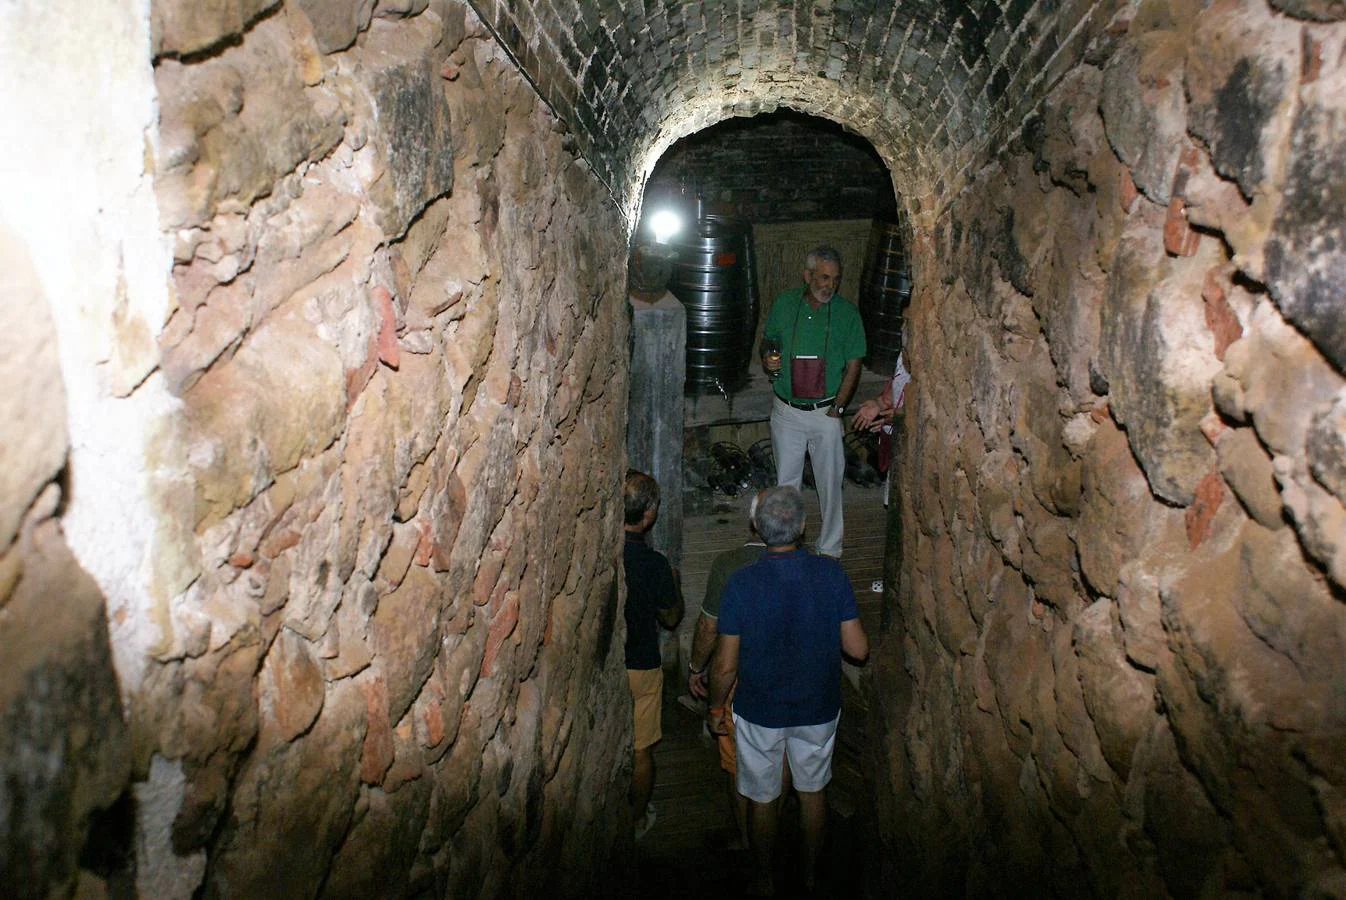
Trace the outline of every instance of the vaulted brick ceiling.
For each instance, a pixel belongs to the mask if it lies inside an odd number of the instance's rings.
[[[784,107],[833,120],[871,140],[893,173],[896,188],[915,208],[929,211],[1023,123],[1047,88],[1079,59],[1123,4],[1115,0],[695,0],[470,0],[561,119],[575,130],[583,152],[629,214],[634,210],[644,180],[662,152],[677,139],[734,115],[751,115]]]

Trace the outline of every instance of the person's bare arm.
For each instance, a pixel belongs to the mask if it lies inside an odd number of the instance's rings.
[[[858,664],[863,663],[867,660],[869,653],[869,641],[858,617],[841,623],[840,628],[841,643],[842,651],[849,660]]]
[[[891,381],[876,398],[863,402],[858,408],[852,420],[852,427],[856,430],[867,430],[878,426],[890,405]]]
[[[828,412],[830,416],[839,417],[836,411],[838,407],[847,405],[854,394],[859,380],[861,368],[861,359],[854,359],[847,362],[840,387],[837,392],[835,401],[832,407]]]
[[[702,609],[696,625],[689,661],[688,689],[690,694],[698,699],[706,699],[708,694],[706,672],[717,636],[717,618],[709,615]]]
[[[710,691],[707,718],[708,728],[715,734],[725,734],[723,719],[728,713],[725,707],[730,691],[736,680],[740,640],[739,636],[720,634],[716,643],[710,669]]]

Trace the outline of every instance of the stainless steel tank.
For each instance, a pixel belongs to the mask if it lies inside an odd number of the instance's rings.
[[[707,215],[699,219],[681,238],[675,240],[671,291],[685,306],[687,314],[687,395],[719,393],[727,396],[744,386],[757,325],[758,301],[752,262],[751,228],[748,223],[726,216]]]

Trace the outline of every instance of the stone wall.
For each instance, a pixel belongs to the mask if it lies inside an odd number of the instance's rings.
[[[885,881],[934,895],[1339,896],[1346,892],[1346,452],[1345,326],[1346,242],[1346,30],[1342,6],[1219,0],[1213,3],[1144,2],[1117,22],[930,231],[917,235],[918,292],[911,309],[909,406],[903,467],[902,581],[893,626],[875,658],[876,759]]]
[[[154,224],[161,269],[88,292],[50,295],[67,381],[97,387],[71,409],[69,440],[56,394],[9,412],[13,422],[32,416],[33,463],[3,495],[0,719],[29,729],[24,746],[0,745],[6,775],[0,829],[7,855],[60,848],[26,886],[37,897],[81,879],[147,897],[589,895],[598,879],[618,878],[630,824],[625,801],[630,725],[620,650],[619,502],[626,393],[625,222],[566,134],[463,2],[206,3],[161,0],[146,14],[128,3],[99,39],[122,49],[157,107],[157,121],[92,146],[149,185],[134,222]],[[24,802],[8,777],[56,743],[103,748],[100,758]],[[49,701],[35,702],[38,675],[17,682],[10,647],[21,638],[49,672],[80,651],[85,661]],[[100,228],[83,249],[137,273],[153,255]],[[67,596],[69,614],[17,635],[15,625],[35,618],[30,593]],[[15,829],[36,803],[61,819],[37,837]],[[80,856],[91,809],[111,808],[94,832],[116,839]],[[62,519],[95,585],[59,546]],[[22,355],[14,365],[59,390],[60,380]],[[14,584],[18,552],[44,559]],[[94,108],[76,126],[96,131],[108,116]],[[110,671],[104,604],[122,693]],[[63,12],[56,10],[45,33],[64,36]],[[52,347],[51,329],[18,343]],[[77,185],[89,162],[64,170]],[[60,274],[44,259],[36,281]]]
[[[733,119],[680,141],[661,158],[645,188],[645,211],[664,197],[685,197],[691,203],[698,194],[706,201],[728,206],[738,216],[752,223],[778,223],[835,219],[895,219],[896,209],[889,173],[869,143],[826,121],[787,113],[744,119]]]

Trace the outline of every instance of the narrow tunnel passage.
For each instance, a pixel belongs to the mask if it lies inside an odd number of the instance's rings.
[[[680,139],[729,118],[787,109],[835,121],[873,143],[912,226],[911,389],[899,472],[902,551],[884,584],[892,620],[866,680],[873,830],[867,890],[945,895],[1346,895],[1346,302],[1346,10],[1338,0],[1197,0],[655,3],[626,0],[261,0],[54,5],[21,0],[0,11],[0,119],[25,138],[0,147],[5,431],[0,533],[0,880],[19,896],[624,896],[634,874],[625,794],[632,722],[622,669],[618,506],[629,329],[623,280],[628,237],[655,162]]]

